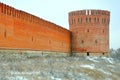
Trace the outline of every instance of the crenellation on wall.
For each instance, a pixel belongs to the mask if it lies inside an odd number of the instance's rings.
[[[1,7],[2,5],[1,9],[3,10],[3,14],[9,15],[10,16],[11,15],[16,18],[20,19],[24,21],[27,21],[31,23],[31,22],[36,25],[37,25],[41,24],[41,20],[42,21],[42,25],[47,25],[45,24],[56,26],[56,27],[48,27],[51,28],[53,29],[53,28],[61,32],[63,31],[64,33],[65,31],[64,32],[65,28],[63,28],[60,26],[58,27],[59,26],[55,24],[45,20],[41,18],[35,16],[27,13],[23,11],[19,10],[17,10],[9,6],[2,3],[0,3]],[[67,30],[67,29],[66,28],[66,30]]]

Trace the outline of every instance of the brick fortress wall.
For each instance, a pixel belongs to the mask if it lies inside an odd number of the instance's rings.
[[[62,28],[62,27],[48,21],[47,21],[35,16],[20,10],[18,10],[2,3],[0,3],[0,48],[3,49],[23,49],[34,50],[51,51],[66,52],[70,52],[70,31],[66,29]]]
[[[97,53],[103,55],[108,55],[109,51],[109,25],[110,17],[110,13],[109,11],[99,10],[82,10],[78,11],[73,11],[69,13],[69,26],[70,30],[72,33],[72,52],[75,53],[85,53],[85,56],[87,52],[87,55],[96,55]]]

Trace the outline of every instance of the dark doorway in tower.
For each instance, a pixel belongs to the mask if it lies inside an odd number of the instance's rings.
[[[87,54],[88,57],[90,55],[88,51]]]
[[[105,55],[105,53],[101,53],[104,55]]]

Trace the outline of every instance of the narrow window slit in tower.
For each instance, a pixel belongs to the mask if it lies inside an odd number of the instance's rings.
[[[88,51],[87,54],[88,57],[90,55]]]
[[[97,40],[95,40],[95,43],[97,43]]]
[[[82,40],[81,43],[84,44],[84,40]]]
[[[89,29],[86,31],[89,32]]]
[[[6,39],[6,29],[4,32],[4,36]]]
[[[51,40],[49,40],[49,44],[51,44]]]
[[[104,34],[104,29],[103,32]]]
[[[91,22],[91,18],[89,18],[89,22]]]
[[[86,18],[86,22],[88,22],[88,18]]]
[[[104,55],[105,55],[105,53],[101,53]]]
[[[104,21],[102,17],[102,19],[102,24]]]
[[[96,18],[94,18],[94,22],[96,22]]]
[[[33,35],[32,37],[32,43],[33,41]]]
[[[99,43],[97,42],[99,41],[95,40],[95,44]]]
[[[109,25],[109,18],[107,21]]]

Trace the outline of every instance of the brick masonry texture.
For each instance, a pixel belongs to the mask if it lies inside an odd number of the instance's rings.
[[[70,31],[59,26],[55,24],[48,21],[42,19],[30,14],[20,10],[17,10],[11,7],[4,4],[0,3],[0,48],[17,49],[39,50],[48,51],[68,52],[70,52]]]
[[[33,50],[48,51],[61,52],[65,52],[69,53],[73,52],[78,53],[88,53],[86,54],[93,53],[102,53],[103,55],[107,53],[108,55],[109,51],[109,27],[110,17],[110,13],[109,11],[99,10],[87,10],[73,11],[69,13],[69,26],[70,30],[68,30],[64,28],[49,21],[47,21],[43,19],[28,13],[14,8],[9,6],[2,3],[0,3],[0,48],[3,49],[16,49]]]
[[[110,17],[110,13],[109,11],[99,10],[81,10],[79,11],[73,11],[69,13],[69,24],[70,30],[72,33],[72,52],[80,53],[78,52],[84,53],[88,53],[89,56],[89,53],[102,53],[104,55],[106,52],[108,55],[109,51],[109,25]]]

